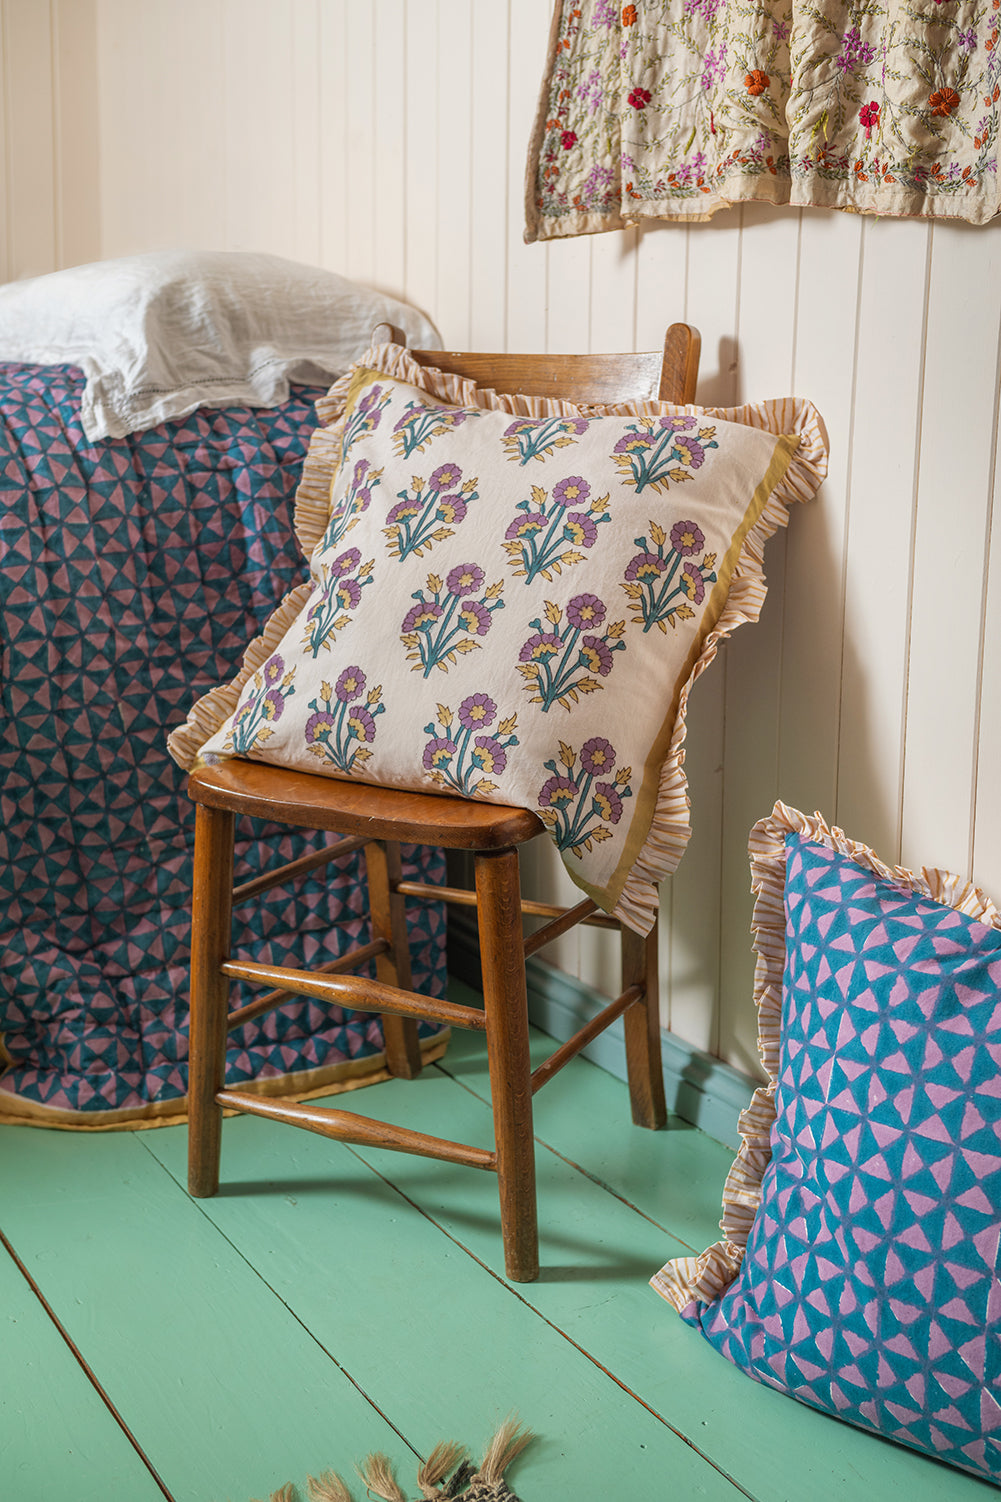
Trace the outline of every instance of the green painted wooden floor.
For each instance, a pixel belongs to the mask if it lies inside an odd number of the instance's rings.
[[[720,1190],[733,1153],[680,1121],[656,1135],[631,1127],[624,1085],[579,1059],[536,1098],[543,1275],[533,1286],[503,1280],[493,1176],[397,1154],[354,1149],[246,1116],[228,1121],[224,1135],[224,1189],[214,1201],[191,1201],[184,1190],[186,1129],[89,1135],[6,1127],[0,1133],[0,1494],[4,1502],[243,1502],[332,1466],[353,1482],[353,1463],[375,1448],[388,1453],[415,1495],[416,1458],[447,1437],[480,1451],[501,1419],[515,1411],[538,1435],[509,1475],[523,1502],[682,1502],[699,1497],[718,1502],[866,1502],[903,1493],[910,1502],[997,1502],[995,1488],[826,1418],[742,1377],[682,1322],[646,1283],[665,1259],[715,1240]],[[392,1081],[357,1094],[351,1107],[489,1146],[490,1122],[483,1039],[464,1034],[417,1083]]]

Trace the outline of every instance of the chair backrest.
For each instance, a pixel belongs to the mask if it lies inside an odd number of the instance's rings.
[[[412,350],[415,361],[461,375],[503,393],[521,392],[533,396],[560,396],[583,403],[602,403],[648,399],[686,403],[694,400],[701,340],[697,330],[680,322],[669,327],[662,352],[574,355],[461,352],[433,350]]]

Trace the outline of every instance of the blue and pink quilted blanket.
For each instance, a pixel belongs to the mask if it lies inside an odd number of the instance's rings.
[[[300,386],[280,408],[207,408],[129,438],[88,444],[78,420],[84,377],[73,367],[4,364],[0,377],[0,1119],[76,1127],[133,1125],[182,1115],[186,1088],[189,904],[193,811],[164,741],[197,696],[236,671],[245,645],[305,571],[291,525],[292,503],[314,418],[315,391]],[[367,1082],[383,1066],[381,1027],[375,1017],[296,999],[232,1034],[227,1084],[263,1077],[272,1092],[303,1093]],[[281,964],[336,957],[369,933],[356,855],[237,911],[233,945],[249,958]],[[415,989],[445,994],[444,915],[440,904],[416,904],[409,918]],[[317,847],[321,838],[248,823],[241,831],[236,860],[244,878]],[[410,879],[444,880],[442,852],[422,848],[405,851]],[[235,987],[233,1006],[253,999]]]

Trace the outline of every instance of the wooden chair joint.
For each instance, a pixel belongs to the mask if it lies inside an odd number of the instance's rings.
[[[591,899],[587,899],[573,908],[565,910],[557,917],[527,938],[524,944],[524,951],[526,958],[535,953],[578,924],[584,921],[597,911],[597,905]]]
[[[644,985],[637,983],[629,987],[615,1000],[600,1012],[533,1071],[531,1078],[533,1095],[546,1084],[573,1058],[631,1006],[645,998],[646,990]]]
[[[335,1108],[318,1106],[310,1102],[301,1103],[223,1089],[215,1095],[216,1103],[223,1108],[263,1117],[314,1132],[330,1139],[365,1146],[374,1146],[496,1172],[497,1164],[495,1152],[437,1137]]]

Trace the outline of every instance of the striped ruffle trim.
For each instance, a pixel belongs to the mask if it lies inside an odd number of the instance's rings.
[[[755,1091],[750,1104],[738,1119],[741,1145],[723,1188],[722,1238],[697,1257],[672,1259],[650,1281],[655,1290],[682,1312],[692,1302],[710,1302],[721,1297],[740,1272],[750,1231],[761,1201],[762,1182],[771,1157],[771,1135],[775,1120],[775,1097],[779,1068],[783,979],[786,955],[785,883],[786,873],[786,836],[792,832],[847,857],[882,880],[956,910],[985,925],[1001,930],[1001,915],[990,898],[968,880],[932,867],[917,872],[884,864],[869,847],[847,838],[839,828],[829,826],[819,813],[810,817],[777,801],[771,815],[755,824],[748,839],[754,901],[752,928],[756,957],[754,999],[758,1014],[758,1050],[769,1082]]]

